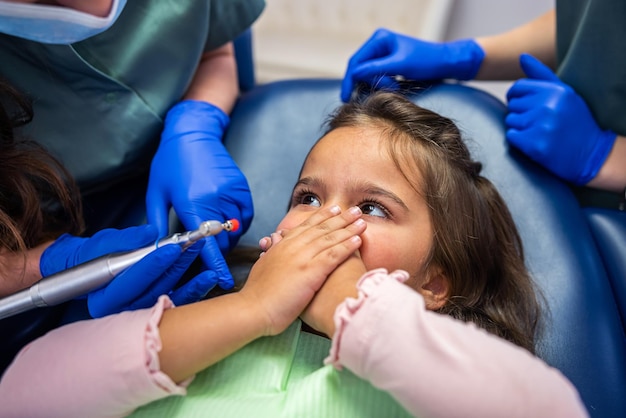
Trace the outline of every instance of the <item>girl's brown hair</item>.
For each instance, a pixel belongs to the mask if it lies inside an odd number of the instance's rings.
[[[447,303],[438,311],[464,321],[470,321],[491,332],[533,352],[541,311],[538,295],[525,264],[522,242],[512,217],[505,203],[492,183],[480,174],[481,164],[473,160],[457,126],[450,119],[418,106],[400,94],[387,92],[376,92],[341,106],[328,121],[329,131],[343,127],[358,127],[369,126],[379,129],[388,141],[388,151],[399,169],[429,205],[434,229],[434,244],[425,266],[436,266],[443,269],[450,285]],[[406,167],[417,168],[423,181],[417,185],[415,173],[408,173]]]
[[[32,107],[22,94],[0,78],[0,249],[15,252],[25,251],[45,241],[54,239],[63,233],[80,234],[84,228],[80,195],[79,190],[72,177],[58,160],[36,142],[16,134],[16,129],[29,123],[33,117]]]

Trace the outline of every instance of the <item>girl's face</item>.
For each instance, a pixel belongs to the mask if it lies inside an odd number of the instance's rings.
[[[419,272],[425,261],[433,242],[433,233],[429,210],[425,202],[395,165],[388,154],[379,130],[370,128],[343,127],[333,130],[320,140],[312,150],[304,164],[301,176],[293,192],[290,209],[279,225],[278,230],[288,230],[301,223],[319,209],[331,205],[337,205],[344,210],[352,206],[359,206],[368,225],[362,237],[363,241],[360,254],[367,270],[383,267],[390,272],[401,268],[411,275],[410,284],[418,290],[422,287],[424,278]],[[413,178],[414,184],[421,184],[421,178]]]

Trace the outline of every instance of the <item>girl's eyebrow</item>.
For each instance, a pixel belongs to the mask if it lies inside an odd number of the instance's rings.
[[[384,189],[370,182],[365,182],[356,184],[352,187],[355,191],[369,195],[382,197],[393,201],[405,210],[409,210],[408,206],[397,195],[386,189]],[[315,187],[324,187],[323,183],[318,179],[310,177],[306,177],[299,179],[294,188],[294,189],[301,185]]]
[[[408,211],[409,209],[405,203],[397,195],[393,193],[388,190],[381,188],[371,184],[364,188],[360,190],[364,192],[369,195],[377,196],[381,196],[385,198],[389,199],[393,201],[404,209]]]
[[[321,182],[317,179],[310,177],[305,177],[299,179],[295,186],[303,185],[312,186],[321,186]]]

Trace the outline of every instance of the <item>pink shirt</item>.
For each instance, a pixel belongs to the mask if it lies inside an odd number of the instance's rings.
[[[349,298],[339,306],[335,315],[336,332],[328,361],[339,367],[343,366],[380,389],[387,391],[412,414],[423,417],[585,417],[587,413],[575,388],[562,374],[522,348],[490,334],[471,323],[466,323],[426,310],[422,296],[401,283],[410,277],[403,270],[388,274],[383,268],[369,272],[360,279],[358,299]]]
[[[583,417],[587,415],[575,388],[561,373],[527,352],[476,327],[426,310],[421,296],[401,283],[409,276],[401,271],[388,274],[383,270],[375,270],[360,278],[358,299],[349,299],[339,306],[335,316],[337,331],[327,362],[346,367],[379,388],[387,391],[410,412],[421,417],[453,416],[474,417],[504,416],[549,417]],[[6,372],[0,384],[0,415],[10,417],[120,417],[131,413],[136,407],[173,394],[184,395],[187,382],[179,387],[159,370],[158,352],[161,346],[157,325],[164,310],[173,306],[164,295],[152,309],[127,312],[96,320],[77,322],[53,331],[24,348]]]
[[[136,407],[172,394],[185,395],[185,386],[177,386],[170,378],[160,371],[158,352],[162,347],[157,326],[164,310],[174,307],[169,298],[162,296],[153,308],[122,313],[95,320],[77,322],[52,331],[23,348],[0,381],[0,417],[66,417],[121,417],[130,414]]]

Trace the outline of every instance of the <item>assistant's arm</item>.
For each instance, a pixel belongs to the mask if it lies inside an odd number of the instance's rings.
[[[618,135],[607,158],[596,176],[586,186],[603,190],[607,190],[615,192],[623,192],[626,187],[626,137]]]
[[[561,373],[523,349],[492,335],[470,323],[463,323],[452,318],[426,310],[422,296],[402,283],[409,276],[402,272],[387,274],[383,269],[367,273],[359,282],[359,298],[348,298],[335,312],[336,329],[330,356],[327,360],[339,367],[344,366],[382,390],[387,391],[410,412],[417,416],[442,417],[457,416],[474,417],[497,416],[510,416],[512,410],[521,416],[546,417],[582,417],[588,416],[575,388]]]
[[[386,29],[379,29],[351,56],[342,84],[341,99],[348,102],[355,87],[360,83],[365,83],[378,88],[397,88],[397,75],[407,80],[424,81],[447,79],[468,80],[472,79],[493,80],[514,80],[524,75],[520,69],[519,58],[521,53],[531,53],[554,68],[556,53],[556,14],[554,9],[530,22],[504,33],[471,39],[462,39],[446,42],[431,42],[392,32]]]
[[[481,80],[514,80],[525,76],[519,64],[519,58],[522,53],[529,53],[553,69],[556,65],[556,13],[554,9],[533,20],[504,33],[490,36],[475,38],[485,53],[485,57],[475,78]]]

